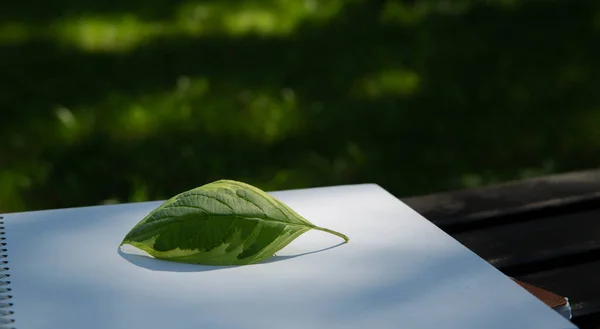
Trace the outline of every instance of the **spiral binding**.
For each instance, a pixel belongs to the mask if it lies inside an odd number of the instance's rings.
[[[0,329],[15,329],[12,325],[14,322],[13,316],[14,312],[10,308],[14,305],[10,301],[12,298],[10,285],[11,281],[7,279],[11,276],[8,273],[9,267],[8,267],[6,243],[4,222],[2,216],[0,216],[0,258],[2,259],[0,262]]]

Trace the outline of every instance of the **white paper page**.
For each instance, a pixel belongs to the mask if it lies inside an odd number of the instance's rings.
[[[351,242],[340,245],[341,239],[323,232],[311,231],[298,238],[266,263],[239,267],[215,267],[173,263],[118,252],[118,246],[127,232],[149,212],[163,202],[155,202],[31,212],[5,215],[16,329],[130,329],[134,328],[153,329],[173,328],[188,329],[338,329],[392,328],[425,329],[486,329],[527,328],[567,329],[576,327],[428,221],[377,185],[367,184],[278,192],[273,194],[316,225],[339,231],[349,236]]]

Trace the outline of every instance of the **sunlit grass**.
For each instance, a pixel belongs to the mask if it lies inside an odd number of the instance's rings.
[[[58,106],[52,109],[53,120],[42,119],[32,120],[18,129],[23,132],[26,143],[51,152],[61,148],[76,147],[93,136],[106,136],[113,143],[126,143],[130,145],[148,140],[168,138],[162,135],[180,131],[193,131],[206,143],[222,138],[242,140],[265,145],[285,139],[303,127],[301,109],[297,95],[293,89],[265,90],[239,87],[238,91],[214,87],[206,77],[182,76],[172,82],[172,87],[161,92],[134,94],[114,92],[107,94],[105,100],[70,107]],[[17,210],[25,208],[21,194],[34,188],[30,184],[44,182],[53,165],[31,160],[27,165],[17,165],[9,172],[0,170],[0,199],[2,203],[0,210]],[[150,187],[143,184],[142,178],[124,177],[134,187],[127,200],[132,201],[147,200]],[[185,156],[186,152],[193,154],[193,148],[176,149],[177,156]],[[114,196],[109,202],[125,201]]]
[[[417,0],[413,1],[389,0],[384,3],[384,8],[381,13],[381,21],[388,23],[394,23],[406,26],[416,25],[433,15],[450,16],[461,15],[466,13],[477,5],[477,1],[467,0]],[[507,8],[516,6],[522,2],[522,0],[486,0],[485,5],[492,6],[503,7]]]
[[[53,22],[43,28],[19,24],[5,23],[0,25],[0,44],[24,43],[34,38],[49,38],[65,45],[91,52],[107,52],[120,53],[130,51],[156,38],[179,36],[190,36],[194,37],[216,35],[240,36],[248,34],[256,34],[266,36],[283,36],[292,33],[303,23],[324,21],[336,15],[343,6],[342,0],[333,0],[322,2],[315,0],[271,0],[267,1],[220,2],[211,3],[190,1],[179,6],[171,15],[171,19],[156,21],[145,20],[132,13],[126,13],[111,15],[87,15],[67,17]]]
[[[86,107],[98,116],[94,131],[105,131],[115,140],[138,140],[159,134],[174,127],[192,129],[216,137],[237,137],[256,141],[260,143],[271,143],[286,137],[299,129],[302,121],[298,101],[293,90],[283,89],[277,92],[247,89],[228,95],[223,95],[221,90],[212,90],[210,80],[200,77],[190,77],[182,76],[174,83],[172,88],[163,92],[135,96],[114,94],[108,97],[107,101]],[[87,113],[83,110],[72,113],[62,108],[57,114],[65,127],[72,125],[78,112]]]
[[[344,3],[340,0],[319,1],[315,0],[273,0],[269,1],[243,1],[231,3],[216,2],[212,3],[198,2],[190,2],[180,7],[176,20],[184,31],[195,34],[219,33],[233,35],[243,35],[249,33],[265,35],[285,35],[291,33],[303,22],[325,20],[333,17],[342,7]]]
[[[2,200],[2,204],[0,206],[0,212],[7,210],[20,209],[24,207],[24,203],[17,192],[26,189],[31,183],[31,179],[22,173],[10,170],[0,171],[0,188],[0,200]]]
[[[201,103],[209,89],[208,80],[203,78],[191,78],[183,76],[176,81],[172,89],[159,93],[153,93],[136,96],[128,95],[110,95],[106,103],[94,105],[94,110],[102,116],[99,129],[103,129],[117,140],[132,139],[141,139],[156,134],[165,127],[169,127],[188,122],[192,119],[192,104]]]
[[[57,120],[53,123],[54,129],[54,133],[53,135],[66,145],[72,144],[77,142],[84,137],[91,133],[94,128],[94,123],[95,115],[94,111],[89,111],[85,109],[81,109],[75,113],[70,109],[59,105],[54,111]]]
[[[420,77],[416,72],[409,70],[393,69],[389,69],[370,76],[362,80],[358,84],[359,93],[371,98],[376,98],[384,96],[408,96],[413,94],[418,91],[420,84]]]
[[[381,14],[381,19],[385,22],[396,22],[405,25],[413,25],[422,21],[431,11],[431,7],[429,3],[424,1],[419,1],[412,5],[399,1],[387,1],[384,6],[384,9]]]
[[[468,11],[474,2],[467,0],[419,0],[410,2],[406,2],[398,0],[390,0],[385,2],[384,9],[381,15],[381,21],[397,23],[407,26],[414,25],[420,23],[429,16],[433,14],[446,15],[458,15],[463,14]],[[495,2],[503,2],[498,0]]]
[[[0,209],[18,209],[41,205],[63,205],[67,203],[141,201],[172,196],[163,193],[188,184],[189,173],[198,181],[217,175],[232,175],[269,189],[357,182],[361,180],[378,180],[401,192],[445,187],[448,180],[455,187],[482,186],[512,177],[530,177],[561,170],[571,163],[590,164],[595,146],[600,146],[600,114],[585,96],[594,70],[577,41],[564,61],[574,62],[561,72],[559,88],[541,89],[551,77],[537,68],[511,69],[507,72],[515,81],[492,81],[488,87],[485,73],[476,72],[477,64],[462,73],[460,63],[486,64],[488,60],[472,49],[493,39],[497,22],[513,16],[491,14],[489,23],[451,17],[481,6],[503,6],[519,0],[477,2],[465,0],[384,1],[383,23],[373,21],[373,6],[363,15],[354,8],[337,17],[347,2],[307,0],[224,1],[220,2],[185,0],[160,13],[150,9],[130,12],[102,11],[57,16],[50,22],[0,22],[0,45],[7,50],[6,65],[17,68],[8,76],[20,76],[6,88],[7,107],[24,107],[13,124],[9,115],[5,130],[7,155],[0,171]],[[482,119],[499,107],[523,109],[522,120],[531,120],[529,133],[515,132],[507,119],[489,125]],[[469,153],[479,148],[463,141],[463,132],[476,137],[498,135],[503,147],[482,149],[483,157]],[[531,50],[519,35],[504,48],[490,48],[501,57],[518,58]],[[417,130],[414,123],[428,121],[433,102],[446,103],[448,116],[436,117],[437,123]],[[443,153],[454,147],[455,157],[433,165],[428,154]],[[181,52],[190,44],[189,54],[173,56],[163,63],[171,40]],[[563,120],[557,107],[565,96],[579,101],[567,103],[570,118]],[[264,39],[291,39],[293,47],[278,50],[274,45],[288,42],[259,42]],[[397,157],[399,148],[415,154],[415,161],[407,162]],[[216,46],[207,52],[228,57],[213,61],[206,55],[207,45]],[[525,110],[548,107],[548,117]],[[400,119],[393,109],[416,109]],[[392,109],[360,121],[376,108]],[[561,68],[560,59],[548,58],[548,66]],[[491,90],[498,95],[490,101],[481,95]],[[540,163],[540,158],[555,156],[557,160]],[[307,64],[314,53],[319,65]],[[444,29],[456,35],[449,43]],[[356,127],[340,124],[348,118]],[[254,69],[243,65],[251,62],[258,63]],[[417,143],[401,137],[416,136]],[[388,58],[387,54],[401,54],[400,58]],[[65,49],[55,49],[53,43],[62,45]],[[566,36],[555,34],[558,41]]]
[[[159,37],[175,30],[167,24],[158,22],[144,22],[132,15],[125,15],[116,17],[82,17],[71,19],[55,24],[54,29],[56,38],[65,43],[89,51],[112,52],[119,52],[131,50],[151,38]]]
[[[294,91],[290,89],[283,89],[278,94],[262,91],[245,91],[239,95],[239,101],[235,103],[231,102],[227,108],[232,116],[241,117],[245,119],[237,121],[233,126],[233,129],[253,139],[269,143],[283,138],[289,133],[294,131],[300,123],[300,115],[296,97]],[[224,122],[224,126],[216,128],[220,130],[226,130],[230,123]],[[236,103],[241,107],[236,110]]]
[[[31,38],[32,34],[30,30],[26,25],[17,23],[8,23],[4,22],[6,23],[0,24],[0,45],[17,44],[25,42]]]

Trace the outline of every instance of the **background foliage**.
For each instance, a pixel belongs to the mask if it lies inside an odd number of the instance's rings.
[[[12,1],[0,10],[0,212],[162,199],[222,177],[241,180],[268,190],[366,182],[376,182],[399,196],[404,196],[487,184],[544,174],[597,167],[600,159],[600,2],[595,1],[441,0],[386,1],[298,0],[130,0],[40,1],[36,4]]]

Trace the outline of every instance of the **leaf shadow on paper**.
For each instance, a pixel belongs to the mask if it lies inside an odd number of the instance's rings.
[[[157,259],[144,255],[125,252],[119,247],[118,252],[120,256],[132,264],[141,267],[154,271],[183,272],[203,272],[217,270],[221,270],[239,267],[241,265],[225,266],[199,265],[195,264],[179,263]],[[259,263],[252,265],[258,265],[279,262],[302,256],[328,251],[345,244],[345,242],[342,242],[335,245],[311,251],[290,255],[273,256]]]

